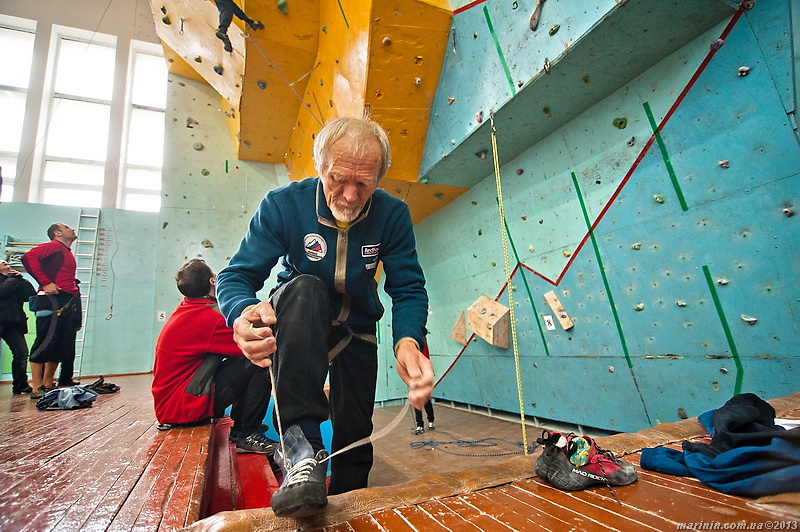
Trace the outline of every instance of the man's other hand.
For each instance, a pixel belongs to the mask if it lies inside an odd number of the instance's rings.
[[[402,340],[398,346],[396,354],[396,365],[398,373],[409,388],[408,400],[415,409],[422,410],[432,394],[434,374],[431,361],[425,357],[412,341]]]

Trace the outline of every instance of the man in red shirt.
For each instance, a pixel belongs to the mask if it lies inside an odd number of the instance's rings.
[[[219,312],[214,295],[216,275],[202,259],[192,259],[181,267],[176,276],[178,289],[185,297],[167,321],[156,343],[152,391],[156,416],[163,431],[177,425],[198,423],[213,417],[221,417],[228,406],[232,406],[231,415],[234,422],[229,440],[236,442],[236,452],[243,453],[271,454],[278,444],[264,435],[262,423],[268,408],[271,390],[269,370],[252,364],[243,354],[233,338],[233,331],[226,326],[224,317]]]
[[[76,276],[76,261],[70,247],[77,237],[74,229],[60,222],[51,225],[47,232],[50,241],[35,247],[21,257],[27,272],[39,283],[39,295],[36,302],[36,325],[37,337],[31,349],[30,361],[33,384],[32,399],[40,398],[50,388],[54,387],[54,374],[60,361],[61,369],[58,382],[59,386],[71,386],[77,384],[72,380],[75,355],[75,340],[82,320],[80,293]]]

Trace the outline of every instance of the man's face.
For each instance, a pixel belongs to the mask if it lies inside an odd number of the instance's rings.
[[[0,260],[0,274],[6,275],[6,276],[10,274],[12,271],[12,269],[5,260]]]
[[[330,160],[332,161],[327,169],[323,169],[321,176],[326,202],[336,220],[348,223],[354,221],[378,186],[378,176],[381,166],[381,151],[378,143],[374,141],[363,157],[355,155],[347,148],[348,144],[347,139],[342,139],[332,145],[330,151]]]
[[[58,223],[59,231],[56,231],[56,236],[60,236],[67,240],[73,240],[77,239],[77,237],[74,229],[65,224]]]

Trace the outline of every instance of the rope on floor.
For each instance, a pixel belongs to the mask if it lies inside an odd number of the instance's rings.
[[[430,451],[436,450],[457,456],[480,457],[493,457],[520,454],[524,453],[529,454],[533,452],[536,447],[536,444],[528,446],[527,453],[525,453],[525,444],[522,442],[514,442],[500,438],[491,437],[475,440],[465,440],[457,439],[451,434],[445,431],[441,431],[437,430],[436,433],[449,436],[452,440],[443,440],[439,441],[435,440],[416,441],[409,444],[412,449],[422,449]],[[448,445],[454,445],[460,448],[464,448],[479,447],[484,448],[497,446],[501,442],[507,443],[519,448],[519,450],[506,452],[488,453],[479,454],[454,452],[442,447]]]

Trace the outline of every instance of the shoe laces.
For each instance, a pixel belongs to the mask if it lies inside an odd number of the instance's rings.
[[[290,469],[287,474],[285,485],[287,486],[308,481],[309,478],[314,469],[318,465],[318,461],[314,458],[305,458],[292,467]]]

